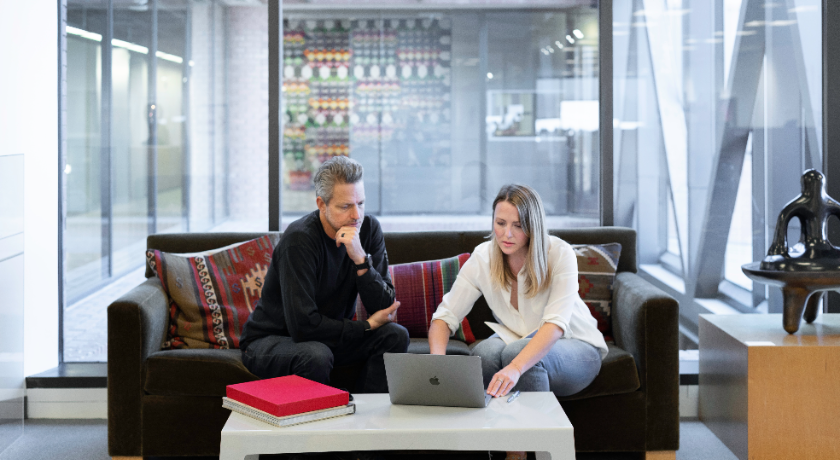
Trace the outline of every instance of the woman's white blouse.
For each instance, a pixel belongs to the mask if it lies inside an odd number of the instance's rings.
[[[557,325],[564,331],[563,338],[574,338],[589,343],[599,349],[602,359],[606,356],[608,350],[602,334],[597,328],[597,322],[579,296],[577,260],[571,245],[557,237],[550,236],[548,258],[552,271],[550,287],[533,297],[527,297],[524,292],[525,281],[524,268],[518,275],[518,311],[510,302],[510,288],[494,285],[490,275],[490,251],[494,242],[490,241],[480,244],[460,270],[452,289],[443,298],[432,318],[445,321],[453,335],[478,298],[483,295],[497,321],[523,337],[547,322]]]

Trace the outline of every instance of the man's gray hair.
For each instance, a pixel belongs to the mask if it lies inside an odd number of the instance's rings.
[[[363,168],[360,163],[346,156],[335,156],[324,162],[315,174],[314,181],[316,195],[328,204],[333,197],[334,187],[337,184],[354,184],[362,180],[363,174]]]

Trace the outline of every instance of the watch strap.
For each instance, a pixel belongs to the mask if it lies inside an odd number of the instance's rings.
[[[356,264],[355,267],[356,270],[370,269],[371,267],[371,256],[370,254],[366,254],[364,261],[360,264]]]

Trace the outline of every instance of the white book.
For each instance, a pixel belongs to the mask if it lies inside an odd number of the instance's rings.
[[[260,410],[227,397],[223,397],[222,407],[256,419],[277,427],[282,427],[320,420],[355,413],[356,405],[352,402],[345,406],[341,406],[279,417]]]
[[[539,328],[537,328],[525,335],[521,336],[507,327],[501,324],[493,322],[485,321],[485,324],[493,330],[506,344],[510,344],[518,340],[525,338],[532,338]]]

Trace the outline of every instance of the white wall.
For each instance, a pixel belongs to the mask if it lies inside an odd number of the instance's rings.
[[[57,52],[57,0],[0,0],[0,154],[23,154],[25,159],[24,276],[24,375],[31,375],[58,365],[58,191]]]

